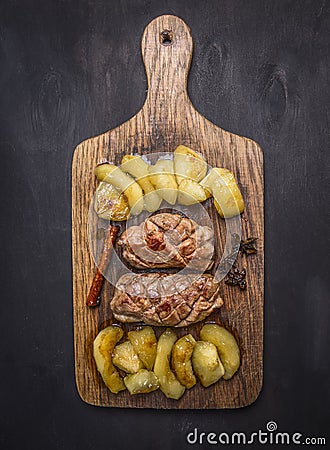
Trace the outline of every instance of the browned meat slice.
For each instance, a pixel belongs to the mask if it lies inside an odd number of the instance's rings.
[[[183,217],[178,214],[164,213],[160,213],[148,218],[138,226],[132,226],[122,233],[118,243],[122,250],[122,255],[125,260],[130,263],[133,267],[142,269],[149,268],[182,268],[188,265],[191,269],[204,271],[212,267],[214,250],[212,229],[207,226],[201,226],[192,220],[188,218]]]
[[[150,325],[182,327],[203,320],[216,309],[221,307],[223,302],[218,294],[219,284],[215,282],[213,276],[208,274],[198,275],[170,275],[159,273],[150,273],[146,274],[125,274],[118,280],[113,299],[110,304],[115,318],[122,322],[143,322]]]

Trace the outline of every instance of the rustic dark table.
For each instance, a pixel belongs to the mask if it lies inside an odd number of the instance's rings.
[[[0,6],[0,94],[1,198],[3,206],[1,220],[1,284],[4,295],[1,302],[1,401],[0,448],[13,449],[173,449],[190,448],[185,436],[195,428],[200,432],[256,432],[275,420],[279,431],[301,432],[304,437],[326,436],[330,441],[329,336],[330,308],[329,271],[329,230],[330,24],[330,2],[321,0],[230,0],[186,1],[24,0],[2,0]],[[153,17],[167,13],[178,15],[191,27],[195,46],[189,82],[189,92],[194,105],[208,118],[221,127],[256,140],[265,152],[266,253],[264,384],[259,398],[253,405],[239,410],[167,411],[104,409],[87,405],[80,400],[75,387],[73,352],[71,265],[71,159],[74,148],[80,141],[114,127],[137,112],[145,99],[146,79],[140,53],[141,32]]]

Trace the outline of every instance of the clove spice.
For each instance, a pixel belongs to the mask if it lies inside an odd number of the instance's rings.
[[[246,279],[246,269],[242,269],[241,272],[237,267],[233,267],[228,273],[225,282],[227,285],[231,285],[233,286],[238,285],[240,289],[245,290],[247,286]]]
[[[234,233],[231,237],[232,237],[232,242],[231,251],[228,256],[223,259],[219,267],[222,274],[227,274],[225,281],[226,285],[237,286],[244,291],[247,287],[246,276],[246,268],[240,270],[236,265],[237,256],[239,252],[243,255],[249,256],[257,253],[256,242],[258,238],[250,237],[244,240],[241,240],[238,234]]]

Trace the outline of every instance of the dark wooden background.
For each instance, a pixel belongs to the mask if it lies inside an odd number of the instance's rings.
[[[330,148],[330,2],[321,0],[223,0],[191,1],[19,0],[2,0],[0,4],[0,55],[1,239],[1,348],[0,352],[1,400],[0,447],[4,449],[112,449],[140,448],[160,450],[189,448],[185,437],[194,427],[207,432],[256,431],[264,428],[269,419],[277,422],[279,431],[299,431],[305,436],[328,436],[330,401],[329,377],[330,345],[329,235]],[[114,127],[137,112],[145,98],[146,80],[140,54],[140,40],[144,28],[152,18],[167,12],[183,18],[191,28],[195,46],[189,82],[190,96],[197,109],[216,124],[233,132],[253,138],[263,147],[265,158],[266,228],[266,264],[264,385],[259,399],[251,406],[241,410],[215,411],[166,411],[103,409],[84,404],[77,395],[74,380],[71,269],[71,159],[74,148],[80,141]]]

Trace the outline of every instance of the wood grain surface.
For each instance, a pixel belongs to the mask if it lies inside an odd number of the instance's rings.
[[[196,428],[201,432],[245,432],[248,436],[259,429],[266,431],[267,420],[276,420],[280,432],[297,430],[305,436],[326,436],[329,443],[330,311],[329,305],[330,229],[329,193],[330,189],[329,113],[330,95],[330,2],[323,0],[173,0],[161,2],[157,0],[32,0],[28,1],[2,0],[0,4],[0,114],[1,250],[0,273],[3,296],[0,318],[1,339],[0,361],[2,380],[0,392],[3,413],[0,428],[0,447],[6,449],[88,450],[101,449],[187,450],[192,448],[185,437]],[[265,184],[265,310],[263,388],[256,402],[249,407],[232,410],[164,410],[124,408],[101,408],[83,403],[77,392],[74,373],[71,232],[71,171],[73,150],[81,141],[116,127],[138,112],[146,97],[147,80],[139,48],[143,31],[150,21],[161,14],[176,14],[191,27],[194,49],[188,82],[188,93],[196,109],[218,126],[258,141],[264,152]],[[205,436],[202,444],[194,447],[208,447]]]
[[[263,156],[260,147],[253,141],[226,131],[216,126],[196,111],[187,94],[187,78],[192,55],[193,44],[189,28],[182,20],[174,16],[167,15],[158,17],[147,26],[142,38],[142,54],[148,80],[148,94],[142,109],[132,118],[116,128],[101,135],[82,142],[75,150],[72,165],[72,230],[74,329],[76,380],[79,393],[82,399],[91,404],[105,406],[152,408],[235,408],[251,404],[258,396],[262,383],[263,327],[263,238],[264,234],[263,199]],[[206,389],[198,385],[186,392],[179,401],[168,399],[159,391],[146,395],[131,396],[126,390],[115,396],[106,388],[97,372],[92,353],[92,343],[98,332],[113,321],[109,305],[113,292],[112,286],[108,282],[103,290],[101,304],[98,308],[90,309],[85,306],[86,299],[96,268],[88,246],[87,225],[88,210],[97,185],[93,171],[96,165],[103,159],[119,163],[123,154],[137,153],[172,152],[179,143],[200,151],[210,166],[226,167],[234,172],[242,191],[246,206],[242,219],[243,238],[253,235],[258,237],[258,254],[238,262],[247,269],[247,291],[221,284],[221,294],[225,304],[219,312],[212,315],[210,319],[222,324],[232,330],[239,342],[242,355],[242,364],[237,374],[229,381],[221,381]],[[213,222],[218,251],[224,246],[225,225],[210,202],[206,206]],[[197,338],[200,325],[176,330],[179,336],[189,331]],[[163,45],[161,32],[165,30],[171,31],[171,45]],[[124,331],[131,329],[135,326],[123,324]]]

